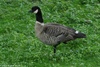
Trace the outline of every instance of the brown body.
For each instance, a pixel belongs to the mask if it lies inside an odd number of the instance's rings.
[[[63,26],[64,25],[55,24],[51,23],[53,24],[48,24],[40,23],[37,21],[35,25],[35,31],[36,35],[38,38],[39,39],[44,43],[50,45],[56,45],[62,42],[66,43],[68,41],[76,39],[74,36],[77,34],[75,32],[76,30]]]

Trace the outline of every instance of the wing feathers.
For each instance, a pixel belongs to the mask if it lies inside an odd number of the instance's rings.
[[[65,34],[65,35],[69,33],[68,32],[66,28],[65,30],[63,27],[56,25],[48,25],[44,26],[44,27],[43,31],[47,34],[51,35],[49,36],[53,36],[57,37],[58,35]]]

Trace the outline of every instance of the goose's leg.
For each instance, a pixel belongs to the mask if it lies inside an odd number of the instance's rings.
[[[54,46],[54,55],[56,52],[56,47],[58,46]]]

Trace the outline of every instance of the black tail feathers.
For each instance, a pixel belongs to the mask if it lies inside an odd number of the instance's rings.
[[[76,36],[73,37],[78,38],[86,38],[86,34],[80,32],[74,35]]]

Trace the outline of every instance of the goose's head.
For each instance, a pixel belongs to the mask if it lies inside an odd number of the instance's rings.
[[[42,13],[40,8],[37,6],[33,6],[29,12],[31,13],[35,13],[36,17],[36,21],[43,23]]]
[[[39,12],[40,8],[37,6],[33,6],[29,12],[32,13],[38,14],[37,13]]]

